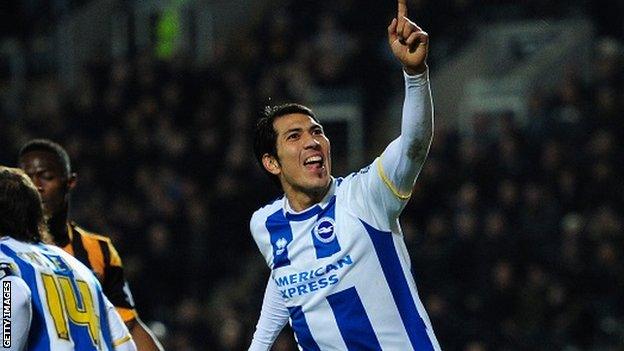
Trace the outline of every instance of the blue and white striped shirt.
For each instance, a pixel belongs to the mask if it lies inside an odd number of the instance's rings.
[[[128,351],[137,350],[128,330],[113,306],[104,295],[97,279],[89,269],[72,256],[55,246],[25,243],[6,236],[0,238],[0,266],[2,270],[0,280],[7,296],[11,296],[11,325],[16,326],[12,330],[10,345],[2,345],[10,350],[56,351],[83,350],[105,351],[120,350]]]
[[[398,218],[409,197],[409,191],[422,165],[423,159],[407,158],[407,148],[419,134],[413,131],[423,119],[431,118],[430,94],[426,74],[417,78],[406,76],[407,94],[403,117],[402,136],[389,145],[385,152],[369,166],[344,178],[333,179],[329,191],[321,202],[299,213],[292,211],[285,196],[256,211],[252,217],[250,227],[254,239],[271,270],[271,275],[265,299],[277,301],[277,309],[273,303],[272,318],[278,327],[271,330],[267,344],[272,343],[280,328],[280,311],[282,307],[294,331],[300,350],[436,350],[440,349],[427,314],[420,300],[412,273],[409,255],[402,234]],[[261,329],[257,329],[251,349],[266,349],[258,345]],[[431,139],[421,140],[426,153]],[[406,116],[415,115],[415,122],[405,121]]]

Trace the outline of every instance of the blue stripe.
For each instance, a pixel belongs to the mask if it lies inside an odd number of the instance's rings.
[[[318,204],[303,212],[299,213],[292,213],[286,212],[285,217],[290,221],[302,221],[307,220],[313,217],[324,211],[324,207],[321,206],[321,204]],[[336,182],[336,186],[339,186],[343,180],[342,178],[337,178],[333,180]],[[326,208],[331,205],[329,204],[325,206],[325,210]],[[333,200],[330,200],[330,204],[331,202]]]
[[[76,308],[80,311],[86,311],[86,302],[80,292],[73,269],[61,256],[53,252],[41,244],[39,248],[41,252],[57,269],[54,269],[54,273],[58,276],[68,277],[76,303]],[[89,332],[89,326],[84,324],[79,324],[73,321],[68,314],[68,320],[69,332],[76,348],[82,350],[97,350],[97,345],[94,344],[94,341]],[[70,297],[64,296],[63,299],[66,299]],[[95,306],[91,306],[93,309]]]
[[[270,239],[273,250],[273,265],[272,269],[276,269],[280,267],[291,265],[288,255],[288,250],[287,246],[292,242],[293,238],[292,232],[289,221],[284,217],[283,210],[281,208],[267,218],[265,225],[270,235]]]
[[[326,297],[332,309],[341,334],[348,350],[381,350],[381,347],[355,287],[352,287]]]
[[[319,218],[312,230],[312,237],[317,259],[331,256],[341,250],[335,231],[335,208],[336,196],[333,196],[324,210],[318,214]],[[331,239],[329,242],[324,239]],[[319,232],[320,228],[323,232]]]
[[[74,342],[76,350],[97,350],[96,346],[94,345],[94,341],[91,337],[89,333],[88,325],[77,324],[71,320],[68,316],[69,331],[72,339]]]
[[[50,340],[47,332],[42,303],[37,288],[38,286],[34,268],[27,262],[18,257],[17,254],[6,245],[0,245],[0,250],[5,254],[13,259],[20,269],[21,277],[30,288],[33,307],[33,313],[28,340],[29,350],[36,351],[50,351]]]
[[[100,327],[103,335],[105,340],[101,340],[104,345],[106,345],[108,350],[114,350],[113,342],[109,324],[108,316],[103,294],[99,286],[96,286],[96,295],[95,297],[98,301],[100,313],[99,319],[100,323]]]
[[[293,307],[288,307],[289,312],[292,323],[292,328],[296,335],[299,346],[305,351],[320,351],[320,348],[312,336],[301,307],[302,306],[295,306]]]
[[[382,268],[384,274],[406,330],[410,341],[414,349],[419,351],[424,350],[434,350],[433,345],[427,334],[426,326],[418,312],[396,250],[393,241],[392,233],[380,231],[369,225],[360,219],[371,239]]]
[[[314,216],[321,212],[324,209],[319,205],[315,205],[315,206],[301,213],[292,213],[286,212],[286,218],[290,221],[303,221],[313,217]]]

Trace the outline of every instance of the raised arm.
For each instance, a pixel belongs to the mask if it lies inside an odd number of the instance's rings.
[[[427,67],[426,62],[429,39],[428,34],[407,17],[407,7],[406,0],[398,0],[398,8],[397,17],[392,20],[388,28],[388,40],[392,51],[394,55],[401,63],[408,74],[413,75],[425,72]]]
[[[433,110],[426,61],[428,50],[429,36],[420,27],[407,18],[407,9],[406,0],[399,0],[397,18],[393,19],[388,28],[388,41],[394,55],[403,66],[405,83],[405,98],[403,107],[401,127],[401,135],[390,144],[383,153],[381,159],[382,171],[386,181],[396,195],[402,199],[408,199],[415,180],[421,169],[430,147],[433,134]]]

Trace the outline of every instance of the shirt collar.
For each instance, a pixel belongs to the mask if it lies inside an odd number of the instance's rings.
[[[283,206],[284,214],[287,219],[291,221],[301,221],[306,220],[316,215],[325,209],[332,201],[333,203],[337,180],[332,177],[330,187],[327,193],[322,200],[318,203],[310,207],[299,212],[295,211],[290,205],[286,196],[283,197]]]

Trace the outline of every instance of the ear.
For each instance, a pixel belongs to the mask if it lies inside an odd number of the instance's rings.
[[[281,172],[281,167],[278,160],[273,156],[267,153],[265,153],[262,158],[262,163],[265,169],[270,173],[274,175],[279,175]]]
[[[75,173],[70,173],[67,180],[66,187],[68,192],[72,191],[76,186],[77,184],[77,174]]]

